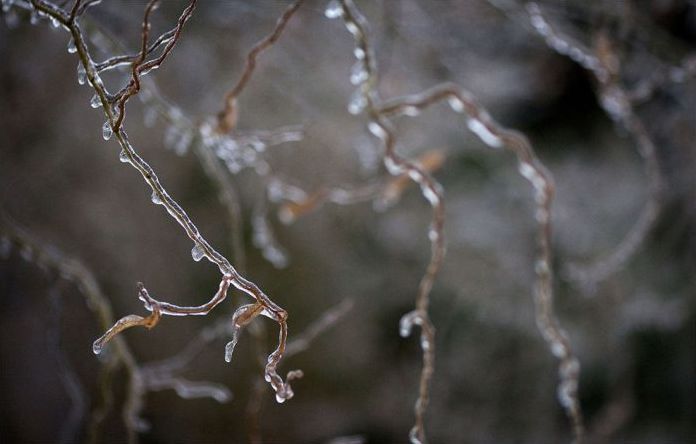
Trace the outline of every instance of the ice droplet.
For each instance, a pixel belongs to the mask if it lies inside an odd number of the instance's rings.
[[[328,4],[324,12],[325,16],[330,19],[335,19],[341,17],[344,13],[342,5],[336,0],[331,0]]]
[[[365,57],[365,51],[361,48],[358,47],[354,49],[353,53],[355,58],[359,60],[363,60]]]
[[[286,398],[283,396],[277,393],[276,394],[276,401],[281,404],[285,402]]]
[[[108,141],[111,137],[113,133],[111,126],[109,121],[107,121],[103,124],[102,131],[102,135],[103,139]]]
[[[77,80],[79,85],[84,85],[86,81],[86,72],[84,67],[80,61],[77,66]]]
[[[101,101],[98,95],[96,94],[91,98],[90,102],[90,106],[95,109],[101,107],[102,105]]]
[[[68,53],[73,54],[77,52],[77,48],[74,39],[71,37],[68,43],[67,48]]]
[[[153,191],[151,196],[151,200],[153,204],[158,205],[162,204],[162,201],[160,197],[157,193],[158,192]],[[198,259],[195,259],[195,256],[194,257],[195,260],[200,260],[200,256]],[[193,251],[192,254],[193,256]]]
[[[367,71],[364,68],[364,63],[360,60],[355,63],[351,69],[350,82],[354,85],[358,85],[368,79],[369,75]]]
[[[431,242],[435,242],[439,239],[440,235],[438,231],[434,228],[431,227],[428,231],[428,237]]]
[[[408,337],[411,333],[413,325],[422,325],[422,319],[416,311],[412,311],[403,315],[399,323],[399,332],[401,337]]]
[[[205,253],[201,246],[197,244],[192,248],[191,253],[193,260],[197,262],[201,260],[204,257]]]
[[[125,150],[121,150],[119,154],[119,158],[120,162],[125,163],[129,163],[130,161],[128,156]]]
[[[50,21],[53,28],[58,28],[60,26],[60,22],[55,17],[51,17]]]
[[[360,89],[357,89],[352,95],[349,102],[347,109],[350,114],[355,115],[360,114],[365,108],[367,104],[367,101]]]

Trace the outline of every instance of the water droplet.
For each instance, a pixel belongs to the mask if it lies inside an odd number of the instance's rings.
[[[51,17],[50,21],[53,28],[57,28],[61,25],[60,24],[59,20],[54,17]]]
[[[78,84],[80,85],[84,85],[87,77],[85,69],[81,62],[77,64],[77,76]]]
[[[108,141],[111,137],[113,133],[111,126],[109,121],[107,121],[103,124],[102,131],[102,135],[103,139]]]
[[[77,52],[77,48],[74,39],[71,37],[68,43],[67,48],[68,53],[73,54]]]
[[[125,163],[129,163],[130,161],[130,160],[125,150],[121,150],[119,154],[119,158],[120,162]]]
[[[344,13],[343,7],[338,0],[331,0],[328,4],[324,12],[325,16],[330,19],[335,19],[341,17]]]
[[[101,107],[102,105],[101,101],[98,95],[96,94],[91,98],[90,105],[91,107],[95,109]]]
[[[354,49],[353,53],[355,58],[359,60],[363,60],[365,57],[365,51],[361,48],[358,47]]]
[[[355,115],[360,114],[364,110],[367,105],[367,101],[360,89],[357,89],[352,95],[349,102],[347,109],[350,114]]]
[[[286,398],[283,396],[277,393],[276,394],[276,401],[281,404],[285,402]]]
[[[205,253],[202,247],[198,244],[197,244],[192,248],[191,252],[193,260],[197,262],[201,260],[204,257]]]

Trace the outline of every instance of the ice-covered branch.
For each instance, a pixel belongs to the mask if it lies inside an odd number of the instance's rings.
[[[263,309],[258,313],[277,321],[280,329],[278,347],[269,356],[265,371],[266,378],[273,388],[280,402],[292,398],[292,391],[289,384],[278,375],[277,368],[284,353],[287,336],[287,312],[272,301],[257,285],[240,275],[227,259],[211,246],[188,215],[164,188],[154,170],[138,153],[130,142],[121,122],[110,105],[109,94],[96,69],[77,19],[69,22],[65,13],[55,6],[38,0],[33,0],[34,7],[42,13],[59,22],[71,34],[84,76],[89,82],[102,105],[107,121],[104,127],[105,140],[114,135],[122,150],[119,156],[120,160],[133,166],[141,175],[152,190],[154,203],[162,205],[168,213],[184,230],[193,243],[192,256],[195,261],[206,258],[218,267],[222,275],[220,287],[225,288],[230,285],[245,293],[255,300]],[[225,298],[226,293],[219,291],[208,303],[198,306],[189,307],[176,305],[144,298],[145,308],[154,313],[146,318],[128,316],[117,322],[113,328],[119,331],[134,325],[152,326],[157,323],[155,314],[158,310],[162,315],[197,315],[206,313]],[[134,70],[134,80],[140,74],[157,67],[172,49],[179,37],[170,39],[161,55],[156,59],[140,64]],[[179,19],[179,30],[191,15],[195,4],[195,0],[184,11]],[[108,333],[95,343],[95,351],[99,351],[112,336]],[[291,373],[289,379],[296,375]]]

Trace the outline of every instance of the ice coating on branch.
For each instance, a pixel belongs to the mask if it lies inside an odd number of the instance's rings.
[[[464,104],[458,97],[452,96],[447,99],[449,105],[453,111],[459,113],[463,113],[465,109]]]
[[[468,118],[467,121],[467,127],[483,141],[487,146],[494,148],[499,148],[503,146],[503,141],[490,130],[484,121],[476,118]]]

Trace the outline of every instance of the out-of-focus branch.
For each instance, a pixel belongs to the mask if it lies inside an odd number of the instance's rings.
[[[600,31],[595,34],[595,48],[592,50],[561,32],[558,27],[550,23],[541,6],[533,1],[525,4],[529,21],[536,32],[543,37],[549,46],[561,54],[569,57],[591,72],[596,79],[598,100],[609,117],[625,128],[634,140],[639,154],[643,158],[648,184],[648,200],[633,226],[629,230],[622,240],[608,255],[589,265],[570,264],[564,272],[572,279],[589,289],[618,271],[633,257],[653,229],[661,211],[664,185],[655,146],[642,120],[635,112],[632,96],[622,84],[622,75],[620,59],[608,34],[604,31]]]
[[[287,7],[276,23],[275,27],[271,33],[253,46],[246,56],[245,65],[242,73],[236,84],[225,94],[224,101],[224,108],[218,115],[217,130],[222,133],[227,133],[235,129],[238,118],[237,98],[251,78],[256,66],[257,58],[261,53],[274,45],[280,37],[292,17],[305,0],[296,0]]]
[[[429,386],[434,371],[435,353],[435,329],[428,315],[430,293],[435,279],[445,255],[444,229],[445,213],[442,187],[426,170],[419,165],[398,155],[396,151],[396,136],[388,117],[380,108],[381,101],[378,91],[378,72],[376,60],[367,31],[367,21],[352,0],[330,1],[325,11],[327,18],[334,19],[341,18],[346,28],[356,42],[353,53],[357,60],[351,74],[351,81],[357,88],[348,105],[348,112],[358,115],[365,110],[369,119],[368,127],[372,134],[379,139],[384,148],[384,164],[390,174],[397,177],[406,174],[412,181],[420,186],[423,196],[432,208],[432,219],[428,234],[431,244],[431,257],[425,273],[420,282],[416,300],[416,308],[402,317],[400,324],[400,334],[405,337],[410,335],[413,326],[418,325],[421,329],[421,342],[423,365],[420,378],[418,397],[414,406],[415,424],[408,436],[413,443],[422,443],[426,442],[425,421],[425,414],[429,400]]]

